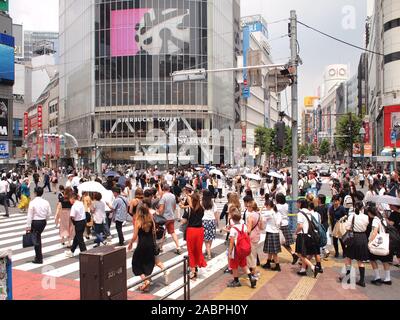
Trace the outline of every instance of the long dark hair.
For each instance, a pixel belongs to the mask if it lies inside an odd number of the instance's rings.
[[[355,214],[358,215],[360,214],[363,207],[364,207],[363,202],[359,201],[357,202],[356,202],[354,206]]]
[[[202,205],[205,210],[211,210],[213,207],[213,200],[212,202],[213,197],[212,193],[208,190],[204,190],[203,192]]]
[[[200,196],[198,192],[196,192],[191,196],[192,204],[192,208],[193,212],[198,212],[201,207]]]

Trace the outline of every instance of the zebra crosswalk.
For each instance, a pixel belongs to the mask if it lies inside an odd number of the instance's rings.
[[[53,217],[48,220],[47,225],[42,235],[42,249],[44,260],[42,266],[31,263],[35,255],[33,248],[22,248],[22,237],[26,231],[26,214],[20,213],[11,213],[10,218],[0,217],[0,250],[12,250],[13,269],[56,278],[62,278],[79,281],[79,258],[78,254],[73,258],[67,258],[65,254],[66,247],[62,245],[58,230]],[[206,285],[228,265],[226,252],[227,248],[225,240],[226,234],[218,231],[216,240],[212,244],[213,257],[208,262],[208,266],[200,271],[197,280],[190,285],[192,289],[205,283]],[[171,268],[167,279],[161,274],[153,278],[150,294],[161,297],[174,290],[182,284],[183,265],[179,264]],[[181,260],[187,253],[186,243],[183,239],[183,235],[179,230],[177,222],[176,231],[183,254],[178,256],[174,252],[176,248],[172,238],[168,235],[163,247],[164,252],[160,255],[160,259],[166,267],[173,265]],[[141,278],[133,275],[131,263],[133,252],[127,252],[127,264],[128,286],[137,282]],[[132,238],[133,228],[132,223],[126,223],[122,230],[126,241]],[[118,246],[118,238],[116,229],[112,226],[111,233],[113,237],[109,245]],[[226,198],[216,201],[217,210],[221,212],[226,202]],[[170,299],[180,299],[183,295],[183,288],[172,295]],[[85,240],[88,251],[94,247],[94,237],[90,240]],[[159,267],[155,267],[154,272],[160,271]],[[224,222],[220,222],[220,227],[224,227]],[[135,291],[138,287],[134,287],[129,291]],[[258,204],[263,202],[258,198]]]

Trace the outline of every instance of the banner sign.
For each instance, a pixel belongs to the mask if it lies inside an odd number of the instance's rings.
[[[8,108],[9,104],[7,99],[0,99],[0,136],[3,137],[8,137]]]
[[[0,159],[9,159],[9,142],[7,141],[0,141]]]
[[[40,104],[37,108],[37,117],[38,121],[37,125],[39,130],[41,130],[43,125],[42,112],[43,110],[41,105]]]
[[[29,122],[28,114],[26,111],[24,114],[24,137],[25,137],[29,134],[28,130],[29,132],[29,125],[28,121]]]

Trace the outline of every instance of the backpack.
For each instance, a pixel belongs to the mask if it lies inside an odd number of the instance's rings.
[[[247,232],[244,231],[244,227],[245,225],[242,226],[242,231],[241,231],[235,227],[233,227],[238,233],[237,242],[235,248],[235,253],[236,257],[240,260],[246,259],[251,253],[251,243],[250,238]]]
[[[389,249],[391,254],[396,255],[399,253],[400,253],[400,235],[397,229],[393,226],[389,224],[388,223],[386,227],[384,223],[383,222],[383,218],[381,221],[386,233],[389,233]]]
[[[301,212],[306,218],[309,224],[308,233],[308,234],[311,238],[313,240],[314,244],[320,246],[318,247],[322,247],[326,246],[327,242],[327,237],[325,228],[312,216],[312,217],[311,221],[308,216],[308,215],[303,212]]]

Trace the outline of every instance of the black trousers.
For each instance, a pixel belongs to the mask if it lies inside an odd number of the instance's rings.
[[[36,257],[35,256],[35,261],[40,262],[44,261],[43,260],[42,250],[41,235],[45,228],[47,224],[46,220],[33,220],[31,226],[31,231],[34,235],[35,236],[36,244],[34,248]]]
[[[364,181],[360,181],[360,185],[362,189],[364,188],[365,180]]]
[[[339,249],[338,242],[340,241],[341,246],[343,254],[344,254],[344,245],[342,240],[338,238],[334,237],[333,238],[333,243],[335,251],[335,253],[339,253]]]
[[[98,244],[104,242],[104,225],[102,224],[94,224],[94,228],[96,236],[96,238],[94,242]]]
[[[9,214],[8,203],[8,197],[7,193],[3,193],[1,194],[0,195],[0,202],[4,207],[6,212],[6,216],[10,215]]]
[[[83,221],[78,221],[74,223],[75,227],[75,235],[71,249],[72,252],[74,253],[78,246],[79,246],[80,251],[83,252],[87,251],[83,236],[85,230],[86,224],[86,220],[81,220]]]
[[[119,239],[119,245],[122,246],[124,245],[124,236],[122,230],[122,228],[123,222],[117,221],[115,221],[116,225],[116,227]]]
[[[45,182],[43,188],[44,189],[45,189],[47,185],[49,192],[51,192],[51,189],[50,182]]]

